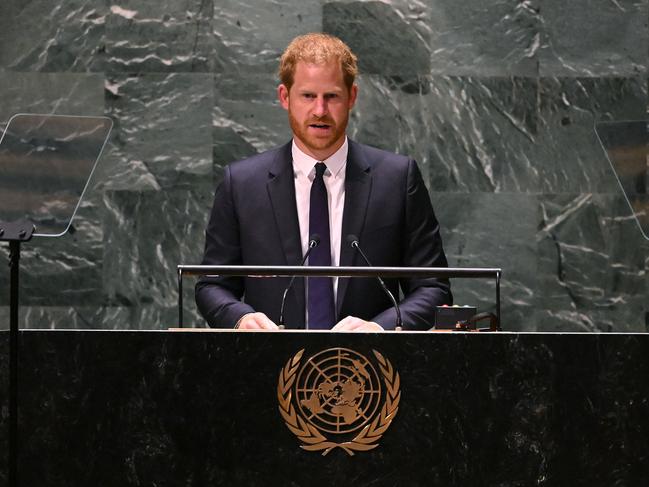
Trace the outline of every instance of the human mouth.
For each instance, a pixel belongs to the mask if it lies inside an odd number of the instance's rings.
[[[331,124],[321,123],[313,123],[308,125],[309,128],[319,131],[327,131],[331,128]]]

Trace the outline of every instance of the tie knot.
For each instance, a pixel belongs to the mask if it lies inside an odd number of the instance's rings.
[[[318,162],[315,164],[316,176],[318,178],[322,178],[327,167],[323,162]]]

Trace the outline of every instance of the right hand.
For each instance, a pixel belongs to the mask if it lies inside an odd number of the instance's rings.
[[[255,312],[253,313],[249,313],[243,316],[240,320],[237,329],[258,330],[275,330],[279,329],[278,326],[263,313],[259,312]]]

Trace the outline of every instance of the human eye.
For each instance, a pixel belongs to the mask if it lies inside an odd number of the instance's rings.
[[[303,93],[302,96],[306,99],[314,99],[316,97],[315,94],[311,93]]]

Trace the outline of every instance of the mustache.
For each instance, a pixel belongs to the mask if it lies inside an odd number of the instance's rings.
[[[314,118],[307,122],[306,125],[319,124],[324,124],[332,126],[336,125],[334,121],[328,117],[324,117],[322,118]]]

